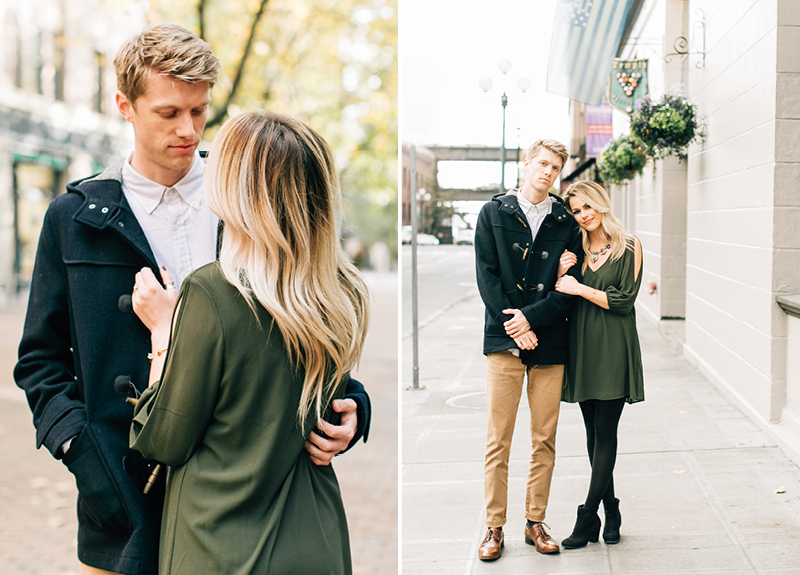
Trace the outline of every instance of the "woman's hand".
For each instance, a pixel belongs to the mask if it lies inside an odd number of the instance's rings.
[[[144,267],[137,273],[132,296],[132,303],[134,312],[152,333],[159,332],[169,334],[171,320],[178,294],[170,274],[161,266],[161,275],[167,289],[163,288],[152,272],[150,268]]]
[[[577,256],[573,253],[568,250],[564,250],[561,256],[559,261],[559,265],[557,273],[557,277],[559,278],[565,275],[569,269],[577,263]]]
[[[558,279],[555,285],[556,291],[571,295],[580,295],[580,291],[584,286],[572,276],[565,275]]]

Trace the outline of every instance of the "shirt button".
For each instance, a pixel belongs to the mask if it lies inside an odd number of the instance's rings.
[[[93,203],[89,205],[89,209],[94,209],[96,208],[96,204]]]
[[[101,210],[101,212],[105,214],[105,213],[109,213],[107,212],[109,211],[107,207],[103,207]]]

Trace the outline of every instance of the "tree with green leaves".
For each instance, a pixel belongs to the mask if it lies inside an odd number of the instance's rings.
[[[345,201],[345,234],[357,236],[366,248],[380,241],[386,243],[395,258],[397,251],[397,19],[396,0],[150,0],[149,21],[171,20],[191,29],[211,44],[222,65],[219,81],[212,92],[212,104],[205,135],[210,141],[224,120],[243,109],[260,107],[286,113],[301,119],[316,129],[331,145],[340,172]]]

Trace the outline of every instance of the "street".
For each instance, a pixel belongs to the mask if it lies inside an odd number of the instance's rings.
[[[429,246],[417,246],[418,259],[419,287],[418,319],[420,327],[424,326],[445,310],[463,298],[472,295],[476,287],[474,256],[474,245],[451,245]],[[411,314],[411,260],[412,254],[410,245],[402,245],[402,255],[403,259],[402,280],[402,307],[403,311],[402,326],[402,336],[404,340],[411,334],[412,319]]]
[[[524,543],[524,495],[530,450],[527,396],[523,392],[510,456],[508,521],[502,558],[489,564],[478,560],[477,550],[484,533],[483,467],[486,436],[486,362],[482,353],[483,305],[475,286],[467,288],[472,268],[471,247],[439,246],[420,249],[420,389],[411,389],[411,336],[403,329],[402,450],[403,531],[402,536],[403,575],[510,575],[538,573],[552,575],[679,575],[800,575],[800,470],[775,443],[680,355],[679,329],[667,339],[654,325],[640,318],[638,324],[645,375],[645,401],[624,408],[619,431],[619,444],[614,479],[623,519],[620,544],[590,543],[587,547],[543,556]],[[576,508],[586,495],[590,474],[582,419],[578,405],[562,403],[557,440],[556,462],[547,515],[551,535],[559,542],[569,534],[575,522]],[[404,306],[403,326],[411,312]],[[408,274],[404,268],[404,303]]]
[[[73,476],[44,449],[36,450],[32,417],[23,393],[13,382],[12,374],[23,324],[26,302],[20,301],[8,309],[0,311],[0,467],[3,471],[0,481],[0,575],[76,575],[78,571],[77,550],[76,490]],[[372,406],[372,424],[368,442],[358,444],[347,453],[334,460],[348,518],[354,575],[395,575],[397,571],[397,519],[398,515],[397,460],[398,413],[397,406],[397,274],[369,274],[364,275],[373,295],[371,324],[359,369],[352,375],[364,383],[369,393]]]

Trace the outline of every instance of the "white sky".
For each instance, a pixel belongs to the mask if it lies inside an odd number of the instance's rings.
[[[493,0],[489,1],[421,0],[402,0],[400,8],[400,127],[402,139],[416,145],[455,145],[476,144],[500,146],[502,132],[502,108],[500,101],[504,88],[510,99],[506,112],[506,146],[524,148],[537,139],[547,137],[569,144],[568,99],[545,92],[549,44],[557,0]],[[472,187],[499,182],[500,163],[440,163],[440,184],[444,187]],[[511,60],[512,68],[505,78],[496,65],[503,58]],[[478,81],[485,75],[492,80],[493,86],[487,95],[478,86]],[[524,96],[517,86],[518,78],[525,76],[531,81],[531,87]],[[512,186],[515,168],[507,163],[506,184]]]

